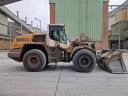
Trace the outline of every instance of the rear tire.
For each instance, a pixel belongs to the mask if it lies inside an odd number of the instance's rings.
[[[40,71],[45,68],[46,64],[47,61],[46,56],[41,50],[35,49],[33,49],[29,51],[24,55],[23,60],[23,64],[26,70],[32,72],[36,72]]]
[[[73,58],[72,62],[73,60],[74,69],[79,72],[83,72],[87,73],[92,71],[94,68],[96,64],[96,58],[94,54],[90,51],[85,49],[84,49],[82,50],[81,50],[74,54]]]

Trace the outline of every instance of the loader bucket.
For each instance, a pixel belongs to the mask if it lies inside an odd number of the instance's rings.
[[[97,58],[98,56],[97,61],[97,63],[100,68],[102,68],[102,69],[114,74],[126,74],[127,73],[127,69],[123,58],[122,55],[123,52],[122,51],[108,50],[102,50],[102,51],[97,53]]]

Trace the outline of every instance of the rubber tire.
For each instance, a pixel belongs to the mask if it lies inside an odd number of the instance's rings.
[[[73,58],[72,62],[73,60],[73,65],[75,66],[73,66],[76,71],[81,72],[87,73],[92,71],[94,68],[96,64],[96,58],[94,54],[94,53],[91,52],[91,51],[84,49],[83,49],[79,51],[74,54]],[[84,55],[88,56],[91,60],[91,64],[88,66],[90,67],[84,68],[79,65],[79,58],[83,55]]]
[[[26,70],[30,72],[37,72],[43,70],[45,68],[46,64],[47,61],[46,56],[41,50],[35,49],[33,49],[29,51],[24,55],[23,60],[23,64]],[[34,68],[32,68],[30,64],[27,63],[28,59],[29,56],[33,55],[33,54],[37,56],[39,59],[38,66]]]

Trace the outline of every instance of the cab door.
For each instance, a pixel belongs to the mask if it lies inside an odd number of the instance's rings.
[[[59,45],[59,47],[64,49],[69,47],[70,45],[69,39],[68,41],[66,34],[65,35],[65,31],[64,26],[60,25],[49,25],[49,34],[48,45],[52,47],[58,47]]]

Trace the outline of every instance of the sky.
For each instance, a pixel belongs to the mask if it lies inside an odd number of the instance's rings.
[[[109,4],[112,5],[118,5],[124,2],[125,1],[127,0],[110,0]]]
[[[47,24],[49,24],[49,0],[23,0],[12,4],[10,4],[7,6],[12,12],[16,14],[16,11],[19,11],[19,17],[24,20],[26,16],[28,19],[28,23],[31,23],[32,20],[35,27],[39,26],[40,22],[34,19],[35,18],[37,18],[42,21],[42,29],[46,29],[45,30],[47,29]]]
[[[7,6],[12,12],[16,14],[16,11],[19,11],[19,17],[24,20],[25,16],[26,17],[28,18],[28,22],[29,24],[32,20],[33,21],[33,25],[36,27],[39,26],[39,21],[38,21],[33,18],[37,18],[42,21],[42,28],[43,30],[47,30],[47,24],[49,24],[49,0],[24,0],[11,4],[7,5]],[[126,0],[110,0],[109,4],[112,5],[118,5],[124,2]]]

